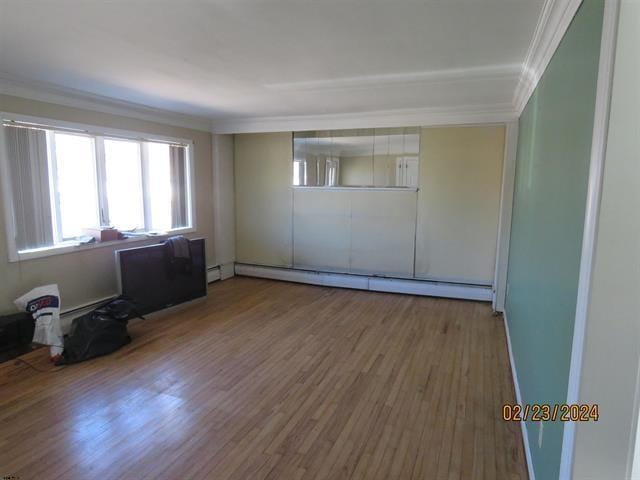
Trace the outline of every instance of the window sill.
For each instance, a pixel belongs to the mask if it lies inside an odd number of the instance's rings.
[[[179,235],[196,232],[196,228],[191,227],[176,229],[163,234],[153,234],[143,235],[132,238],[102,242],[97,242],[88,244],[68,243],[56,245],[44,248],[19,252],[10,256],[9,262],[16,262],[46,257],[103,248],[118,246],[125,246],[134,243],[152,240],[157,240],[161,241],[175,235]]]

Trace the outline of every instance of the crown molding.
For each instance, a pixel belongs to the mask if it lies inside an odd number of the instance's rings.
[[[335,114],[243,118],[217,121],[213,122],[213,133],[224,134],[287,131],[320,130],[333,129],[414,126],[460,125],[470,124],[503,123],[515,120],[519,118],[512,105],[506,103],[491,105],[471,105],[448,108],[429,108],[405,109]]]
[[[305,81],[264,84],[265,88],[277,91],[315,91],[353,89],[358,89],[372,87],[408,85],[413,84],[428,84],[461,81],[472,81],[495,80],[506,78],[518,79],[521,69],[521,64],[505,64],[488,66],[465,68],[391,74],[361,76]]]
[[[209,119],[146,106],[141,104],[119,100],[74,89],[58,87],[48,83],[27,81],[4,76],[0,76],[0,94],[19,97],[27,99],[115,115],[179,127],[209,132],[211,128],[211,123]]]
[[[284,116],[259,117],[213,120],[145,106],[137,103],[123,101],[44,83],[29,82],[0,76],[0,93],[28,99],[170,125],[221,134],[325,129],[391,127],[414,125],[426,126],[495,123],[503,123],[517,119],[518,115],[511,104],[473,105],[450,107],[403,109],[352,113]],[[513,68],[503,70],[513,72]]]
[[[487,105],[467,105],[450,107],[404,109],[337,114],[254,117],[214,120],[156,108],[41,82],[34,82],[8,77],[0,72],[0,93],[40,101],[186,128],[217,133],[238,133],[347,128],[386,127],[416,125],[421,126],[510,122],[519,117],[531,96],[578,9],[583,0],[545,0],[535,31],[524,62],[521,66],[511,64],[425,72],[417,72],[359,77],[349,77],[326,80],[269,84],[263,87],[277,91],[345,89],[375,87],[382,85],[425,84],[445,83],[455,81],[488,81],[505,78],[518,78],[512,102]]]
[[[355,128],[392,127],[415,125],[425,126],[462,124],[501,123],[516,119],[517,115],[511,103],[399,109],[331,114],[253,117],[213,120],[212,125],[213,133],[227,134],[234,133],[247,133]],[[491,81],[508,78],[517,83],[521,68],[520,63],[490,66],[420,72],[337,78],[333,79],[267,84],[263,87],[277,91],[315,91],[338,90],[346,91],[351,89],[376,88],[387,86],[446,84],[457,82]]]
[[[517,114],[521,114],[544,72],[583,0],[545,0],[539,19],[522,68],[519,81],[514,94],[513,104]]]

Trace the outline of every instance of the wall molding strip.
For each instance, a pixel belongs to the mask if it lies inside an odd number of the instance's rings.
[[[213,122],[212,132],[220,134],[269,132],[337,129],[412,126],[471,125],[475,124],[504,123],[515,120],[519,117],[510,103],[489,105],[471,105],[446,108],[427,108],[405,109],[352,113],[316,115],[309,115],[262,117],[233,119]]]
[[[566,404],[578,403],[586,327],[597,232],[597,228],[609,123],[610,103],[612,87],[620,0],[607,0],[604,4],[604,12],[599,63],[589,175],[584,224],[574,328]],[[575,422],[566,422],[564,428],[559,479],[570,479],[572,475],[576,426]]]
[[[517,157],[519,123],[515,121],[507,124],[505,131],[505,145],[500,202],[500,217],[499,221],[496,251],[496,260],[494,278],[494,299],[492,304],[494,311],[503,312],[505,307],[508,261],[510,240],[511,226]]]

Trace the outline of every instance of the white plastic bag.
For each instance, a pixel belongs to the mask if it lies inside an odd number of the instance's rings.
[[[54,357],[61,354],[64,348],[63,343],[63,337],[60,322],[60,297],[57,284],[52,284],[35,288],[13,302],[19,309],[24,310],[31,314],[35,322],[35,328],[33,338],[33,342],[50,346],[50,355]]]

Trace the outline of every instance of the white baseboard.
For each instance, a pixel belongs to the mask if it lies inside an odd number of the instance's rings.
[[[373,277],[369,279],[369,290],[419,295],[452,298],[492,302],[493,294],[491,287],[485,287],[418,280],[390,279]]]
[[[523,403],[518,381],[509,330],[506,312],[503,312],[503,317],[506,335],[509,357],[516,398],[518,404],[522,405]],[[531,452],[528,436],[526,422],[521,420],[520,423],[522,433],[524,449],[528,472],[530,480],[535,480],[535,474],[532,461]]]
[[[207,283],[211,283],[221,279],[221,271],[219,266],[215,266],[213,267],[207,267]]]
[[[220,278],[221,280],[225,280],[234,276],[235,274],[235,266],[234,262],[230,262],[230,263],[221,264],[219,268],[220,272]]]
[[[419,280],[397,279],[338,273],[300,270],[288,268],[269,267],[235,263],[235,274],[240,275],[334,287],[407,294],[441,297],[485,301],[490,302],[492,298],[492,287],[486,287]]]

